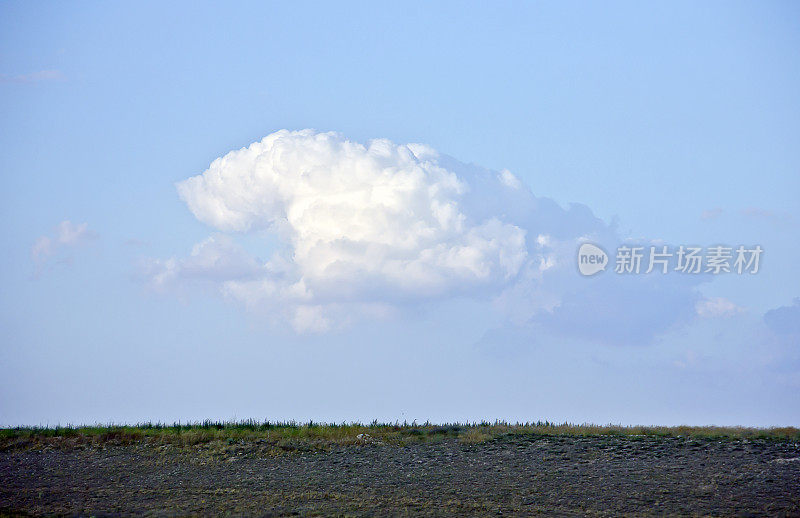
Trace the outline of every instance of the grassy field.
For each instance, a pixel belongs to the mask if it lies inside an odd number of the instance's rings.
[[[709,440],[761,440],[800,441],[800,429],[792,427],[761,428],[697,426],[621,426],[540,422],[528,423],[495,422],[438,424],[396,423],[330,423],[262,422],[249,420],[237,422],[220,422],[210,421],[182,424],[142,423],[135,425],[26,427],[0,429],[0,450],[54,446],[157,444],[188,446],[208,444],[228,444],[256,442],[276,446],[285,451],[324,449],[333,445],[363,444],[373,442],[396,445],[435,441],[447,438],[455,438],[462,443],[475,444],[511,436],[551,436],[574,437],[621,436],[634,438],[653,437],[657,438],[684,437]]]

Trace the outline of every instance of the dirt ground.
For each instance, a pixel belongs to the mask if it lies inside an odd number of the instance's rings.
[[[257,442],[228,444],[221,448],[139,444],[101,447],[86,446],[0,451],[0,511],[11,514],[106,516],[112,515],[369,516],[379,515],[482,516],[622,516],[627,515],[800,516],[800,444],[790,441],[754,440],[704,440],[683,438],[515,436],[496,439],[478,444],[464,444],[452,438],[400,447],[367,441],[359,445],[333,446],[327,451],[268,453]]]

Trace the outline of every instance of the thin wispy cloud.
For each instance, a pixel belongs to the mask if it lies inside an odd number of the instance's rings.
[[[0,74],[0,83],[12,83],[29,84],[45,82],[58,82],[66,80],[66,76],[59,70],[49,69],[51,70],[42,70],[24,74],[13,75],[9,74]]]
[[[701,213],[701,219],[706,220],[711,220],[716,219],[722,215],[724,211],[719,207],[706,210]]]
[[[733,302],[723,297],[713,297],[698,301],[695,307],[698,316],[705,318],[730,317],[743,313],[745,309],[737,305]]]
[[[751,219],[764,221],[777,224],[787,224],[792,222],[792,217],[790,214],[783,212],[774,210],[770,210],[759,207],[746,207],[739,212],[746,217]]]
[[[792,336],[796,339],[800,339],[800,297],[793,299],[792,304],[780,307],[767,311],[764,316],[764,320],[769,328],[778,334]]]

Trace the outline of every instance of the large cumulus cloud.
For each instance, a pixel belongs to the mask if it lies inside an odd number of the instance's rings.
[[[394,144],[386,140],[373,140],[366,146],[346,140],[334,133],[317,133],[308,130],[296,132],[281,131],[214,161],[206,172],[178,184],[178,192],[198,219],[222,231],[246,232],[263,229],[277,232],[291,244],[291,255],[297,278],[317,294],[329,296],[358,296],[363,290],[378,286],[386,290],[430,296],[460,287],[513,278],[526,258],[525,231],[491,217],[475,221],[459,207],[458,198],[469,188],[456,175],[424,156],[424,148]]]
[[[524,229],[490,215],[476,218],[459,203],[470,187],[452,171],[438,164],[435,153],[421,145],[397,145],[386,140],[374,140],[365,145],[348,141],[336,133],[278,131],[243,149],[232,152],[214,161],[206,172],[178,184],[179,193],[197,219],[222,232],[237,233],[274,232],[288,245],[283,254],[272,259],[264,270],[271,272],[256,280],[231,279],[224,289],[229,294],[246,301],[278,299],[299,314],[308,314],[310,307],[336,303],[436,297],[507,283],[515,277],[527,258],[526,233]],[[163,263],[175,277],[179,262]],[[304,327],[293,317],[296,327]]]
[[[481,298],[508,315],[508,320],[529,329],[542,326],[575,334],[598,334],[607,342],[643,342],[693,310],[697,297],[690,283],[665,284],[667,279],[634,280],[588,279],[578,277],[573,260],[577,244],[586,239],[611,245],[619,241],[613,227],[596,218],[588,208],[577,203],[566,208],[547,198],[537,197],[510,171],[492,171],[444,156],[422,144],[399,145],[381,138],[361,145],[335,133],[282,130],[213,161],[207,170],[178,184],[178,192],[196,218],[218,233],[196,246],[189,258],[152,261],[147,270],[152,283],[161,285],[194,280],[212,282],[227,296],[291,324],[297,331],[324,331],[361,317],[386,315],[405,304],[460,295]],[[280,245],[267,261],[257,261],[235,242],[235,235],[277,236]],[[666,292],[671,296],[659,301],[657,296]]]

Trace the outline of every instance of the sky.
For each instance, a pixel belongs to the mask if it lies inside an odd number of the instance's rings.
[[[800,145],[800,5],[775,2],[592,3],[587,2],[399,3],[234,2],[0,3],[0,426],[223,419],[346,421],[558,421],[627,424],[800,425]],[[607,255],[603,270],[582,276],[577,251],[588,242]],[[699,273],[677,271],[679,248],[699,248],[704,262]],[[730,248],[730,272],[706,271],[712,248]],[[643,251],[641,272],[617,270],[623,248]],[[758,265],[735,272],[737,247],[762,250]],[[666,272],[645,273],[652,249],[672,255]]]

